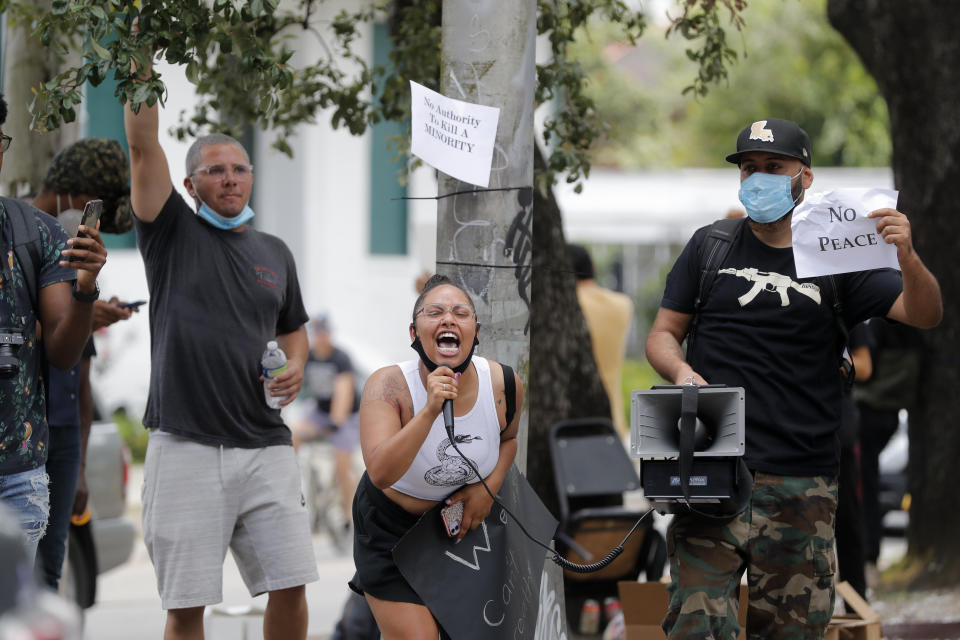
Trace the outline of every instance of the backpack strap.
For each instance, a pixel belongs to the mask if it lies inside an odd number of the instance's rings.
[[[842,300],[836,280],[832,274],[821,277],[821,281],[826,283],[821,288],[830,298],[827,303],[830,305],[838,335],[841,341],[840,348],[840,367],[844,374],[844,385],[847,390],[851,389],[855,381],[856,371],[852,356],[846,357],[850,340],[849,331],[844,320]]]
[[[20,265],[35,315],[39,317],[38,290],[38,274],[41,263],[40,254],[40,236],[36,221],[36,217],[27,205],[21,201],[6,197],[0,197],[11,224],[13,239],[14,253]]]
[[[40,316],[39,297],[39,271],[41,267],[41,239],[37,224],[37,217],[33,208],[20,200],[0,196],[3,206],[11,225],[14,255],[19,263],[35,317],[38,321]],[[49,365],[42,346],[39,347],[40,371],[44,391],[45,407],[49,407],[50,378]],[[14,293],[15,304],[19,297]]]
[[[687,348],[689,354],[699,321],[700,313],[709,294],[719,269],[726,259],[733,244],[741,232],[743,225],[747,223],[745,218],[725,218],[714,221],[711,226],[704,243],[699,248],[698,255],[700,276],[698,285],[697,296],[694,302],[694,311],[687,337]]]
[[[516,412],[516,386],[513,369],[507,364],[499,363],[503,371],[504,389],[506,400],[506,425],[508,426],[501,430],[501,433],[510,425]]]

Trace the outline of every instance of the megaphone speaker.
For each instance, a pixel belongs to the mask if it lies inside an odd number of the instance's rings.
[[[694,433],[690,441],[693,447],[692,462],[688,471],[686,498],[682,485],[680,464],[681,448],[681,421],[683,386],[665,386],[633,391],[631,395],[631,456],[641,459],[641,482],[645,496],[658,504],[658,508],[669,511],[668,503],[683,500],[705,503],[719,503],[737,495],[740,460],[745,450],[745,421],[744,408],[745,396],[743,388],[708,385],[696,388],[695,420],[690,423]]]

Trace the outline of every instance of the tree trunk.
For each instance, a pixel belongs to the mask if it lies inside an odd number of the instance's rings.
[[[3,88],[4,98],[8,106],[8,115],[3,131],[14,138],[11,149],[3,155],[5,160],[2,175],[3,193],[15,197],[36,193],[41,185],[42,178],[55,153],[77,139],[79,135],[78,121],[65,125],[53,132],[42,134],[30,130],[31,115],[28,109],[33,99],[32,89],[51,79],[59,72],[57,61],[49,49],[30,36],[30,25],[19,24],[15,27],[8,27],[4,35]],[[78,64],[79,56],[72,54],[64,62],[65,67]],[[50,10],[50,0],[44,0],[37,3],[45,10]]]
[[[956,117],[960,96],[960,14],[956,3],[948,0],[828,0],[828,17],[835,28],[849,41],[875,79],[887,103],[890,115],[895,185],[900,190],[899,209],[910,217],[915,249],[942,286],[945,316],[942,325],[924,333],[928,365],[922,378],[919,406],[910,416],[909,490],[912,497],[908,535],[909,555],[926,559],[931,571],[949,575],[948,567],[960,570],[960,494],[956,490],[955,466],[960,447],[960,430],[956,426],[956,396],[960,383],[957,355],[960,351],[960,284],[949,275],[955,267],[957,186],[960,182],[960,118]]]
[[[590,335],[576,296],[575,280],[566,247],[560,211],[552,191],[544,195],[535,190],[533,207],[536,214],[533,242],[533,298],[535,302],[531,312],[530,430],[529,437],[531,454],[527,461],[527,478],[554,516],[559,514],[552,462],[547,444],[549,427],[558,420],[598,416],[610,417],[609,401],[601,381],[593,355]],[[542,153],[537,149],[534,166],[539,170],[546,168]]]

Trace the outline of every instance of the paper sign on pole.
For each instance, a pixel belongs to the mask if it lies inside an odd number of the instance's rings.
[[[872,211],[883,208],[896,208],[898,191],[887,189],[846,188],[820,193],[807,193],[803,202],[795,209],[791,223],[793,248],[797,277],[802,278],[882,268],[899,269],[895,244],[888,244],[876,230],[878,219],[866,217]]]
[[[411,152],[435,168],[450,176],[471,184],[488,187],[500,109],[496,107],[484,106],[452,99],[411,81]]]

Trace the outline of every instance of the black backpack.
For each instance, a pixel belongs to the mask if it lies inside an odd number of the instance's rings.
[[[35,315],[39,317],[38,290],[38,276],[41,263],[41,243],[39,231],[36,222],[36,215],[32,207],[19,200],[0,196],[0,201],[3,205],[11,224],[15,257],[20,265],[27,287],[31,302]]]
[[[41,239],[37,224],[35,209],[26,203],[16,199],[0,196],[1,201],[11,225],[14,254],[20,265],[30,299],[35,318],[39,320],[39,271],[41,267]],[[42,345],[37,345],[41,360],[40,368],[45,396],[45,406],[49,407],[49,364],[43,351]],[[13,299],[17,301],[16,292]]]
[[[698,256],[700,275],[697,296],[694,303],[694,312],[686,338],[688,355],[694,340],[701,312],[720,268],[726,259],[733,244],[747,223],[747,218],[724,218],[714,222],[711,226],[706,239],[699,249]],[[819,286],[831,308],[839,339],[840,351],[840,367],[843,371],[847,388],[851,387],[856,376],[852,360],[843,355],[849,342],[849,332],[844,322],[842,302],[835,278],[831,275],[816,278]]]

